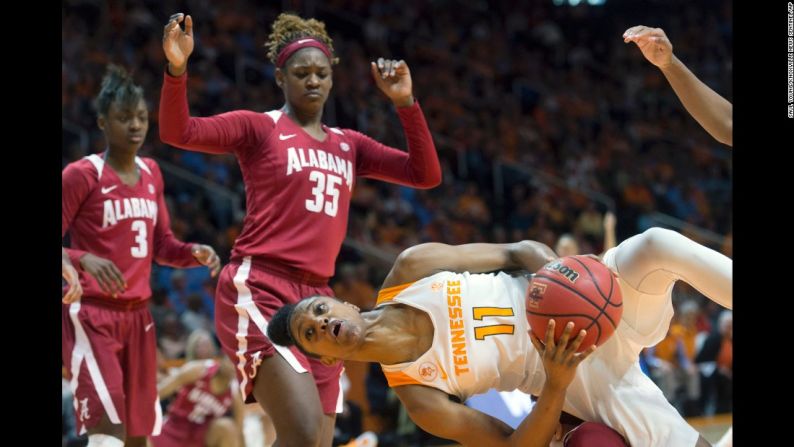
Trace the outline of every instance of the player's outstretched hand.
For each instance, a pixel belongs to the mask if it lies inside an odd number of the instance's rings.
[[[652,28],[640,25],[632,27],[625,31],[623,35],[624,43],[635,42],[640,49],[647,60],[658,67],[662,69],[666,67],[672,63],[672,45],[664,32],[661,28]]]
[[[394,104],[398,107],[404,107],[413,105],[412,82],[410,71],[404,60],[393,60],[385,59],[381,57],[375,62],[371,62],[371,72],[378,88],[391,99]]]
[[[548,324],[544,344],[529,330],[529,335],[532,343],[541,356],[546,374],[547,385],[557,389],[566,389],[575,376],[576,367],[596,349],[595,344],[580,354],[576,352],[586,334],[586,330],[580,330],[578,336],[569,342],[570,335],[574,326],[574,322],[569,322],[565,327],[559,342],[555,343],[554,336],[555,320],[551,319]]]
[[[210,270],[212,277],[215,277],[219,272],[221,267],[220,260],[215,251],[211,246],[199,244],[194,244],[191,252],[196,259],[203,265],[207,266]]]
[[[194,48],[193,29],[192,17],[189,15],[185,16],[183,13],[176,13],[171,16],[168,23],[164,26],[163,43],[163,48],[170,65],[169,70],[171,74],[177,76],[182,74],[185,70],[188,59]],[[184,32],[179,24],[184,21],[185,27]]]

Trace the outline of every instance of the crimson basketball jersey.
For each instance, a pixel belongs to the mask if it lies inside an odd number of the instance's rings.
[[[125,185],[100,154],[94,154],[67,165],[62,174],[62,236],[69,232],[71,245],[68,250],[73,263],[79,269],[79,257],[87,252],[111,261],[118,267],[127,283],[127,289],[115,299],[103,292],[95,278],[86,272],[80,271],[80,280],[85,297],[104,298],[126,302],[145,300],[151,295],[150,276],[152,260],[162,264],[178,267],[187,267],[200,265],[191,254],[191,245],[178,241],[170,230],[170,219],[163,195],[163,179],[157,163],[153,159],[136,157],[135,161],[140,173],[138,183],[133,186]]]
[[[186,75],[175,77],[165,74],[159,113],[161,140],[174,146],[211,153],[235,153],[245,182],[247,211],[242,231],[233,248],[232,259],[251,256],[274,260],[291,267],[323,277],[332,277],[335,261],[346,233],[349,205],[356,176],[376,178],[400,184],[422,187],[435,186],[440,180],[440,169],[434,145],[418,103],[398,110],[411,150],[410,154],[384,145],[354,130],[333,128],[323,125],[326,136],[322,141],[315,139],[283,112],[275,110],[264,113],[240,110],[205,118],[189,117],[186,93]]]
[[[206,361],[207,370],[203,376],[195,382],[181,388],[173,402],[169,405],[167,424],[175,422],[187,422],[197,425],[205,425],[210,423],[214,418],[221,417],[228,411],[232,404],[232,392],[237,392],[236,382],[232,380],[230,386],[223,392],[217,394],[212,392],[210,385],[211,380],[220,368],[218,362],[210,359]]]

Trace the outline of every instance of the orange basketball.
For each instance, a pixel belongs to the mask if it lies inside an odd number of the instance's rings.
[[[575,325],[570,337],[571,341],[582,328],[588,332],[577,351],[584,351],[592,345],[601,345],[613,334],[622,316],[622,296],[617,276],[602,263],[590,257],[578,255],[561,258],[542,267],[532,278],[526,297],[526,313],[528,322],[534,335],[544,342],[549,319],[555,319],[555,341],[559,340],[566,324],[571,320]]]

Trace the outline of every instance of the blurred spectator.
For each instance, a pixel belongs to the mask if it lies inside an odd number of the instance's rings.
[[[732,310],[723,310],[719,317],[718,328],[708,336],[696,358],[700,370],[703,390],[701,401],[707,415],[732,412],[732,362],[733,352],[732,339],[733,327]]]

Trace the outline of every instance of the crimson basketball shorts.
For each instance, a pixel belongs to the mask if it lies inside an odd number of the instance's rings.
[[[128,436],[158,435],[163,421],[157,390],[156,342],[154,324],[146,301],[126,309],[103,305],[103,299],[84,298],[74,303],[62,305],[62,358],[68,373],[74,398],[77,433],[82,434],[99,422],[103,414],[107,415],[111,423],[124,425]]]
[[[335,296],[326,281],[319,281],[281,267],[260,265],[251,261],[250,257],[246,257],[240,262],[233,261],[224,268],[219,276],[215,299],[215,319],[216,331],[223,350],[236,366],[237,376],[244,401],[250,403],[255,401],[252,390],[259,365],[264,358],[276,355],[282,356],[297,373],[310,372],[317,386],[324,414],[342,412],[342,396],[340,390],[341,362],[329,367],[324,365],[317,359],[305,356],[295,346],[287,347],[274,345],[266,335],[268,323],[277,310],[286,304],[291,304],[311,295]]]

